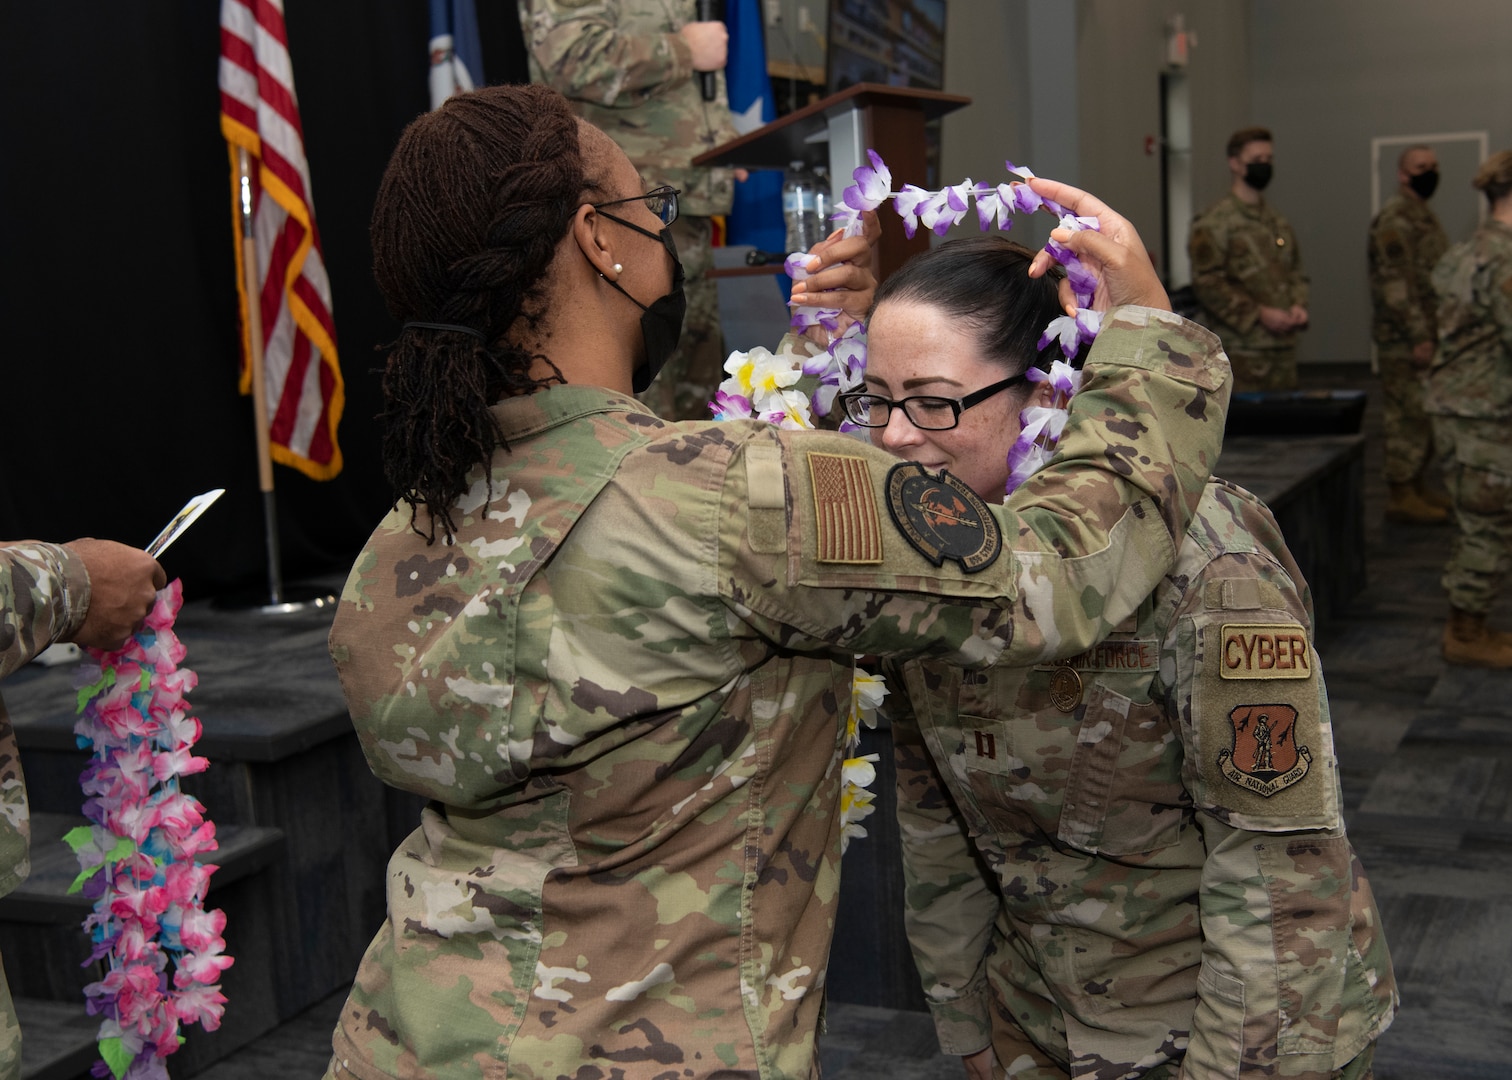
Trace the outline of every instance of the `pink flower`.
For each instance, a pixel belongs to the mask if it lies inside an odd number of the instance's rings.
[[[164,868],[163,892],[167,901],[187,909],[199,906],[208,886],[208,881],[216,867],[189,861],[175,861]]]
[[[136,887],[135,883],[128,884],[117,880],[116,894],[109,904],[111,914],[117,918],[140,921],[151,926],[153,933],[157,931],[157,917],[167,910],[169,902],[168,890],[161,886]]]
[[[218,985],[190,984],[180,988],[173,996],[171,1006],[178,1018],[184,1023],[199,1023],[208,1031],[216,1030],[220,1024],[227,999],[220,993]]]
[[[156,806],[132,802],[124,802],[119,806],[107,808],[102,823],[118,835],[128,837],[139,846],[143,845],[152,829],[158,826],[159,811]]]
[[[158,591],[154,607],[145,620],[145,628],[156,632],[172,626],[182,606],[182,580],[176,578],[163,589]]]
[[[115,750],[109,762],[120,779],[125,797],[130,798],[145,799],[153,786],[154,754],[150,743],[141,742],[128,749]]]
[[[156,632],[150,645],[145,646],[143,652],[144,662],[156,672],[162,674],[173,671],[186,655],[186,649],[171,629],[165,627]]]
[[[222,936],[226,919],[224,912],[219,909],[208,911],[197,908],[190,908],[183,911],[179,927],[180,939],[188,949],[199,951],[213,948],[223,950],[225,946]]]
[[[132,1029],[144,1036],[152,1031],[157,1019],[154,1014],[164,1000],[163,981],[160,975],[160,966],[146,960],[132,963],[108,973],[103,980],[85,987],[85,995],[91,998],[114,997],[116,1018],[123,1030]]]
[[[204,771],[209,765],[208,759],[202,756],[194,756],[187,745],[169,751],[153,754],[152,773],[159,782],[165,781],[175,776],[189,775]]]
[[[222,954],[219,948],[213,946],[202,950],[187,952],[178,959],[174,981],[176,986],[182,988],[194,983],[207,984],[215,982],[223,971],[234,963],[234,958]]]
[[[174,749],[196,743],[202,735],[202,724],[196,717],[190,716],[182,709],[167,712],[164,716],[159,734],[159,745],[167,749]]]

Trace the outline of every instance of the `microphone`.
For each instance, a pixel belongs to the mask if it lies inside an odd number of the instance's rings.
[[[698,21],[715,21],[723,16],[716,13],[717,0],[696,0],[696,17]],[[716,99],[716,76],[714,72],[700,72],[701,93],[702,101],[711,102]]]

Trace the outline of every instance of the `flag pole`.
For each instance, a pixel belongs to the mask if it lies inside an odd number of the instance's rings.
[[[237,153],[243,257],[240,271],[243,277],[243,293],[246,299],[248,353],[258,460],[259,484],[263,500],[269,602],[272,606],[284,604],[277,530],[277,521],[264,368],[263,334],[261,317],[252,198],[250,158],[246,147],[238,147]]]

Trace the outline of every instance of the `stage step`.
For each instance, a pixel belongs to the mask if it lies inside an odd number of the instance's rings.
[[[80,871],[76,856],[62,838],[71,828],[88,823],[84,817],[51,813],[32,814],[31,873],[14,891],[0,899],[0,921],[55,925],[82,922],[94,905],[80,893],[68,894],[68,889]],[[282,852],[284,837],[282,829],[217,823],[218,850],[202,854],[201,861],[219,867],[209,880],[211,893],[272,863]]]
[[[97,1056],[96,1035],[101,1019],[88,1016],[82,1003],[76,1004],[16,997],[14,1003],[23,1034],[21,1080],[72,1080],[87,1075]]]

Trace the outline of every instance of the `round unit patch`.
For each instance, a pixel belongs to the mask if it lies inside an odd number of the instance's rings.
[[[965,572],[974,573],[992,565],[1002,549],[1001,531],[985,502],[963,482],[943,470],[937,477],[917,463],[910,462],[894,466],[887,476],[887,499],[889,512],[896,526],[914,548],[938,567],[947,559],[956,560]]]

